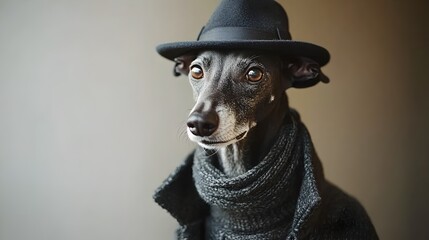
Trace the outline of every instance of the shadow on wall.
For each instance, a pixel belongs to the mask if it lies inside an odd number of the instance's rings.
[[[298,108],[309,126],[316,143],[316,148],[321,156],[327,177],[347,190],[361,200],[369,212],[379,233],[381,239],[426,239],[429,234],[424,222],[415,219],[424,219],[429,213],[426,204],[429,199],[427,188],[429,181],[427,173],[429,169],[429,153],[427,146],[429,139],[429,86],[426,76],[428,49],[428,26],[429,20],[423,9],[428,9],[428,4],[421,1],[402,2],[380,1],[376,2],[362,1],[351,4],[346,2],[334,1],[324,2],[314,8],[307,8],[306,15],[302,14],[303,3],[283,1],[290,13],[291,31],[296,39],[310,39],[328,48],[332,55],[332,60],[325,70],[332,80],[329,85],[311,89],[307,92],[295,91],[291,95],[291,103]]]

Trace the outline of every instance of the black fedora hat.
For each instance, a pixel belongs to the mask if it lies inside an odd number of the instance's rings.
[[[288,18],[286,13],[282,6],[273,0],[222,0],[208,22],[202,29],[196,41],[166,43],[157,46],[157,50],[159,54],[168,59],[173,60],[177,57],[189,53],[197,52],[203,50],[253,49],[258,50],[269,51],[288,56],[297,56],[310,58],[323,66],[329,62],[330,56],[328,51],[324,48],[307,42],[293,41],[289,29]]]

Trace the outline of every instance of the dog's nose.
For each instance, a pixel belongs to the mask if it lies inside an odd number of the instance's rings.
[[[218,128],[219,122],[219,118],[216,112],[193,112],[189,117],[187,123],[187,125],[191,133],[197,136],[202,136],[200,137],[208,136],[212,135],[216,130]]]

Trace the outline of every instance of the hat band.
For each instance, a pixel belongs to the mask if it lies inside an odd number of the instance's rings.
[[[289,32],[282,31],[277,28],[275,32],[268,32],[261,30],[252,28],[240,27],[219,27],[211,29],[205,32],[204,33],[204,26],[200,34],[197,39],[199,41],[223,41],[246,40],[291,40],[291,36]]]

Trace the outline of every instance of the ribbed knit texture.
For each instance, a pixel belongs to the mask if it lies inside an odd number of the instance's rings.
[[[298,138],[298,125],[294,122],[283,126],[280,130],[279,137],[272,148],[263,160],[256,166],[242,175],[232,178],[228,177],[216,167],[218,160],[216,156],[200,148],[195,152],[193,172],[196,188],[202,199],[211,206],[211,216],[206,223],[206,235],[211,239],[220,239],[224,236],[228,236],[228,239],[272,239],[286,238],[287,233],[292,223],[297,198],[295,170],[298,165],[301,149]]]

